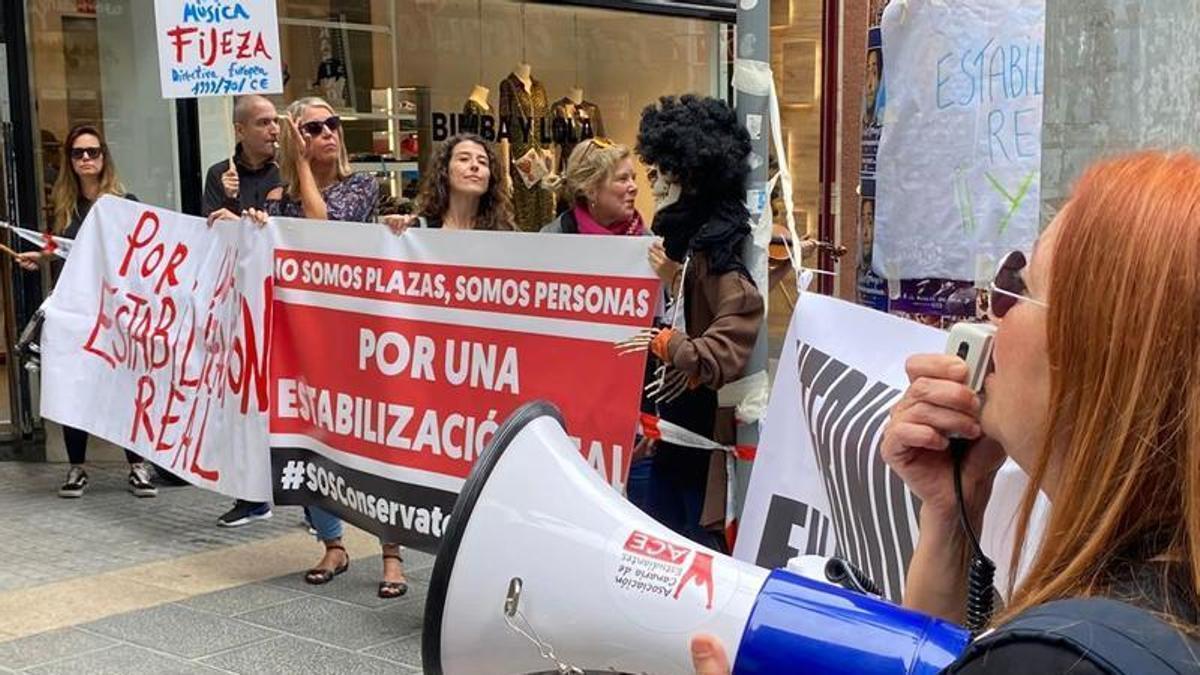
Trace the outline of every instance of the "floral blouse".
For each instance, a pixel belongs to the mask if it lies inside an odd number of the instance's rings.
[[[326,204],[328,219],[333,221],[372,222],[376,216],[379,197],[379,186],[372,175],[364,173],[355,173],[345,179],[326,188],[321,193]],[[283,197],[277,200],[268,200],[265,205],[267,215],[301,218],[305,217],[301,200],[290,197],[285,190]]]

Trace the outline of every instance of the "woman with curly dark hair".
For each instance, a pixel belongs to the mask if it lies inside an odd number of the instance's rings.
[[[719,409],[717,391],[742,376],[763,320],[763,301],[740,257],[750,231],[750,215],[744,203],[750,169],[747,161],[751,148],[748,132],[738,123],[735,111],[721,100],[689,96],[663,98],[643,111],[636,150],[649,168],[658,205],[651,230],[663,240],[650,248],[650,262],[676,302],[668,312],[675,317],[670,326],[645,333],[642,341],[663,364],[658,407],[659,417],[726,445],[735,441],[734,417],[731,409]],[[723,454],[661,442],[654,449],[647,503],[639,505],[662,523],[700,543],[723,551],[726,547],[721,532],[725,510],[725,459]]]
[[[469,230],[516,231],[510,198],[502,186],[499,173],[494,173],[493,168],[499,166],[494,147],[477,134],[464,133],[450,137],[438,148],[422,186],[418,202],[418,215],[388,215],[383,220],[397,235],[414,225],[421,227]]]

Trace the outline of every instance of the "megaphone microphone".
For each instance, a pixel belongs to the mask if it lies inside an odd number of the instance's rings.
[[[567,434],[559,412],[540,400],[521,407],[502,425],[475,464],[458,497],[433,570],[426,602],[422,643],[424,670],[429,675],[503,675],[543,671],[582,673],[584,669],[612,672],[692,675],[689,642],[694,633],[711,633],[722,640],[730,654],[734,675],[766,673],[854,673],[858,675],[934,675],[955,660],[969,642],[969,634],[959,626],[868,596],[780,569],[770,571],[705,548],[660,525],[619,495],[589,466]]]

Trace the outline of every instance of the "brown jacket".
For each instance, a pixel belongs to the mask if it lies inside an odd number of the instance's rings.
[[[717,275],[710,274],[708,262],[703,253],[695,253],[691,258],[684,281],[684,299],[686,332],[673,335],[667,345],[667,353],[673,366],[692,377],[697,384],[716,390],[742,377],[764,318],[762,296],[750,280],[736,270]],[[726,503],[727,477],[725,453],[713,452],[710,456],[708,480],[701,522],[705,528],[723,530]],[[736,443],[736,423],[733,407],[717,408],[712,440],[728,445]]]
[[[687,334],[677,333],[668,342],[667,353],[674,367],[694,378],[698,384],[718,390],[724,385],[741,377],[748,361],[763,320],[763,299],[751,281],[735,270],[718,275],[710,275],[707,257],[702,253],[694,253],[689,262],[684,280],[685,287],[683,292]]]

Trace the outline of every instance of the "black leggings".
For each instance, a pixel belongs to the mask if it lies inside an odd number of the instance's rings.
[[[85,463],[87,446],[89,435],[86,431],[63,425],[63,437],[70,463],[75,466]],[[132,464],[142,461],[138,455],[128,450],[124,450],[128,462]]]

